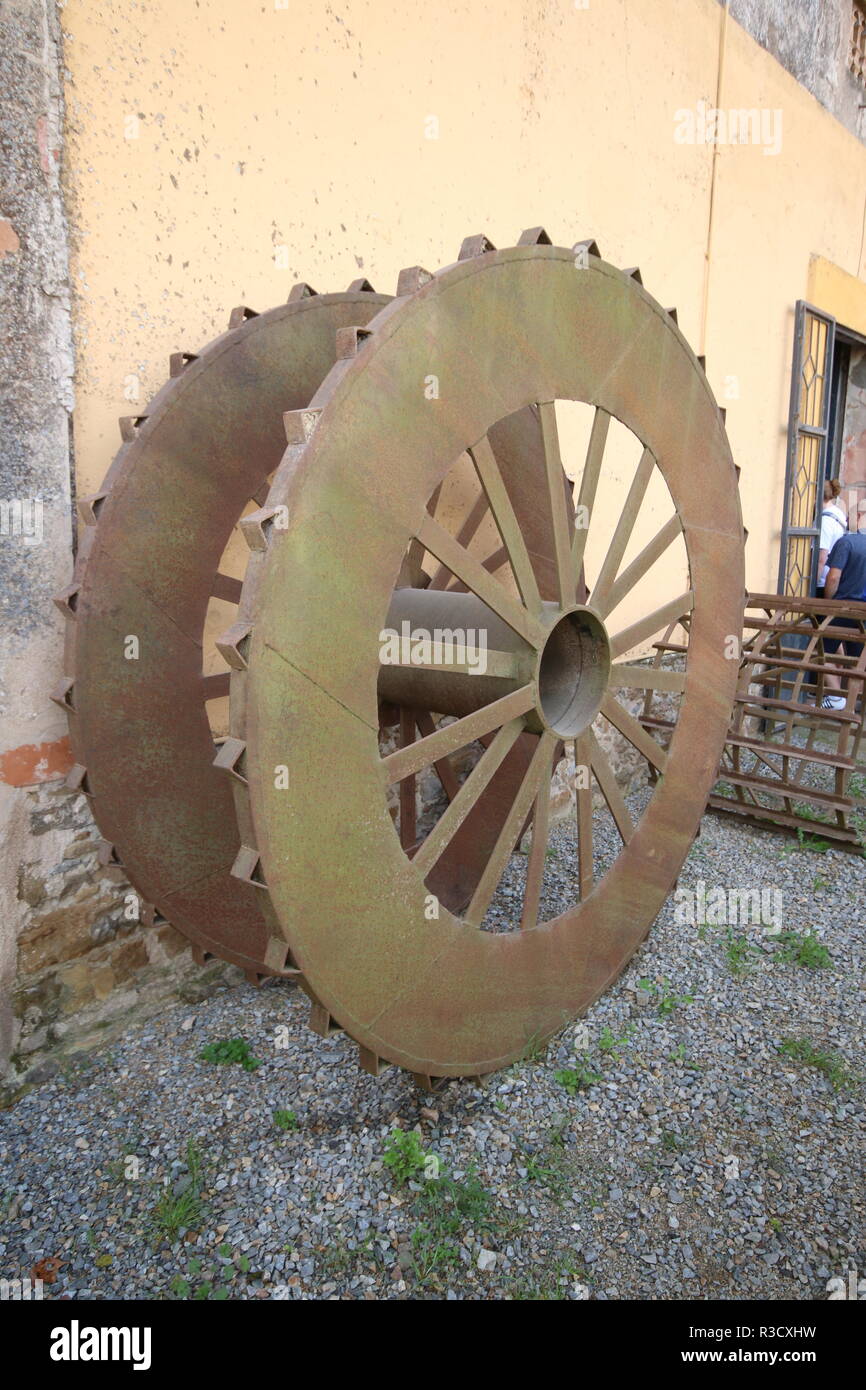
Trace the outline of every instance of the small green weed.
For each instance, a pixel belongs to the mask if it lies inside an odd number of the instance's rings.
[[[792,1038],[781,1041],[780,1054],[804,1065],[812,1067],[822,1072],[830,1082],[834,1090],[839,1090],[850,1084],[853,1079],[843,1059],[834,1050],[817,1047],[808,1038]]]
[[[729,969],[732,975],[737,976],[747,973],[759,952],[757,947],[745,934],[736,932],[729,926],[725,933],[725,941],[724,950]]]
[[[601,1074],[592,1069],[587,1058],[578,1059],[575,1067],[557,1070],[554,1074],[554,1079],[564,1087],[570,1096],[575,1096],[581,1089],[586,1089],[598,1083],[603,1079]]]
[[[294,1111],[290,1109],[278,1109],[273,1112],[273,1121],[276,1127],[281,1130],[289,1132],[296,1131],[299,1127],[299,1123],[296,1115]]]
[[[239,1065],[246,1071],[251,1072],[256,1070],[262,1064],[261,1059],[256,1058],[250,1053],[249,1046],[245,1039],[239,1037],[231,1039],[220,1040],[207,1044],[199,1054],[200,1059],[213,1063],[223,1065]]]
[[[627,1044],[634,1032],[633,1026],[628,1026],[622,1036],[617,1037],[609,1027],[605,1025],[598,1039],[598,1046],[601,1052],[610,1056],[616,1061],[620,1061],[622,1050]]]
[[[422,1147],[418,1133],[414,1130],[406,1131],[394,1126],[386,1142],[383,1160],[395,1181],[401,1185],[423,1176],[429,1155]]]
[[[832,958],[829,951],[813,933],[809,932],[801,934],[794,931],[788,931],[780,934],[777,939],[780,948],[777,952],[778,959],[784,963],[793,964],[809,969],[823,969],[831,966]]]
[[[656,1006],[660,1015],[667,1016],[674,1012],[680,1005],[693,1002],[694,996],[690,994],[678,994],[670,990],[670,981],[664,976],[659,984],[647,978],[643,978],[638,981],[638,987],[642,990],[656,996]]]

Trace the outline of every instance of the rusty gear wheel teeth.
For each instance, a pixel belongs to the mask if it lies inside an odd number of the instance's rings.
[[[98,491],[78,499],[77,512],[84,526],[70,584],[53,597],[53,602],[67,621],[64,656],[64,664],[71,675],[65,675],[48,697],[66,713],[72,752],[76,756],[75,706],[74,695],[76,660],[75,625],[79,595],[85,578],[88,554],[93,544],[101,512],[124,465],[130,447],[136,444],[151,415],[162,409],[180,388],[181,379],[192,364],[222,350],[227,339],[261,313],[242,304],[230,311],[228,328],[207,343],[200,353],[181,351],[170,354],[168,377],[142,413],[118,418],[121,444]],[[99,825],[98,808],[89,783],[86,765],[76,760],[60,786],[71,795],[83,794],[87,799],[95,821]],[[127,874],[115,847],[102,838],[99,842],[100,864]],[[168,921],[157,907],[144,901],[139,894],[142,905],[140,919],[143,926],[166,925]],[[318,296],[318,292],[305,282],[299,282],[290,290],[286,303]],[[365,277],[350,282],[348,292],[376,293]],[[217,957],[195,942],[191,942],[194,958],[200,963]],[[274,970],[275,974],[291,978],[298,974],[293,965]],[[250,970],[245,970],[246,977],[257,984],[267,977]],[[253,499],[263,504],[267,498],[265,491]]]
[[[250,550],[236,621],[216,642],[230,669],[230,734],[216,754],[215,764],[231,778],[242,846],[231,872],[261,891],[262,910],[275,943],[288,952],[288,945],[271,899],[255,840],[246,765],[246,682],[249,669],[249,650],[264,567],[278,509],[285,510],[288,499],[288,480],[313,436],[324,407],[318,402],[327,400],[337,383],[375,333],[379,314],[366,327],[343,328],[336,334],[336,362],[307,408],[283,413],[287,448],[274,475],[264,504],[239,524]],[[308,1027],[319,1036],[328,1037],[345,1030],[318,999],[298,966],[296,981],[311,999]],[[446,266],[434,273],[416,264],[398,273],[396,301],[413,297],[451,267]],[[467,1080],[483,1086],[486,1075],[439,1076],[410,1072],[419,1089],[434,1092],[453,1080]],[[460,247],[458,262],[483,256],[498,250],[484,233],[466,237]],[[378,1078],[391,1064],[355,1040],[361,1069]],[[518,247],[554,246],[544,227],[538,226],[525,230],[518,239]],[[571,246],[572,255],[601,259],[600,245],[593,239],[585,239]],[[633,266],[621,272],[643,290],[641,271]],[[679,334],[677,309],[664,310]],[[368,282],[354,282],[354,288],[370,288]],[[698,358],[699,365],[705,371],[705,359]],[[724,411],[718,412],[724,425]]]

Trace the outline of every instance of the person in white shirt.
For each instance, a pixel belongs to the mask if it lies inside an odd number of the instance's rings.
[[[828,569],[828,557],[835,544],[848,530],[848,521],[844,510],[837,500],[841,491],[841,486],[837,479],[827,479],[824,484],[823,493],[823,508],[821,518],[816,596],[823,599]]]

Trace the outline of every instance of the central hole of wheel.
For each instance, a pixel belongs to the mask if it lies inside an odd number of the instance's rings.
[[[611,662],[609,641],[604,625],[591,610],[581,607],[568,612],[553,625],[542,649],[537,673],[538,709],[545,726],[564,739],[573,739],[594,721],[607,688]]]

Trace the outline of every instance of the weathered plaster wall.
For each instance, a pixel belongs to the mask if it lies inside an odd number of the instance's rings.
[[[48,0],[3,0],[0,52],[0,141],[4,182],[0,194],[0,287],[4,330],[0,371],[0,451],[4,508],[0,550],[0,583],[3,620],[0,641],[0,699],[3,703],[0,767],[0,823],[4,852],[0,866],[0,1054],[9,1052],[14,1030],[10,992],[16,971],[17,937],[22,915],[18,894],[18,865],[31,851],[27,785],[56,775],[68,765],[64,720],[46,699],[59,667],[61,623],[49,600],[71,573],[69,424],[72,401],[72,350],[66,233],[59,177],[62,107],[57,22]]]
[[[383,6],[379,0],[291,5],[154,0],[146,6],[111,0],[99,6],[68,0],[65,10],[69,136],[67,184],[72,220],[77,342],[76,470],[81,491],[98,488],[118,443],[117,417],[146,402],[164,379],[169,352],[196,348],[223,328],[232,304],[275,305],[299,277],[322,289],[338,288],[363,271],[379,289],[392,288],[402,265],[449,263],[467,232],[485,230],[497,244],[510,244],[524,226],[542,222],[559,242],[594,235],[611,261],[641,267],[645,283],[664,304],[677,304],[682,328],[698,352],[706,350],[709,378],[727,414],[749,525],[748,583],[759,591],[773,586],[777,574],[794,302],[805,295],[812,253],[860,276],[866,165],[863,146],[739,25],[713,0],[595,0],[585,9],[564,0],[509,0],[495,11],[475,0]],[[721,107],[781,112],[780,147],[676,141],[677,112],[717,101]]]
[[[731,16],[765,48],[843,124],[861,139],[866,138],[866,126],[860,106],[866,99],[866,89],[848,70],[848,57],[852,26],[852,0],[729,0]]]
[[[56,1058],[98,1036],[132,1006],[151,1004],[175,986],[182,940],[166,928],[147,933],[124,917],[123,887],[97,865],[97,835],[85,798],[64,795],[59,784],[70,764],[65,718],[48,697],[62,671],[63,621],[51,599],[69,580],[72,564],[70,427],[73,407],[73,361],[67,234],[61,187],[63,98],[59,28],[52,0],[4,0],[0,10],[0,322],[0,610],[0,1066],[8,1088],[56,1063]]]

